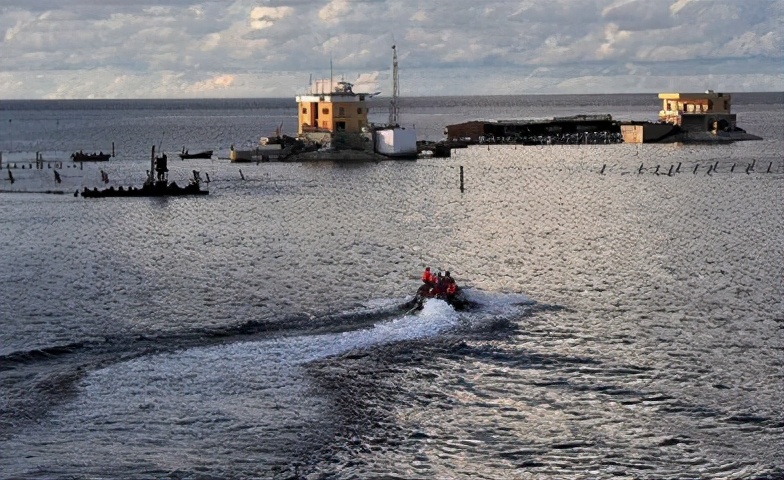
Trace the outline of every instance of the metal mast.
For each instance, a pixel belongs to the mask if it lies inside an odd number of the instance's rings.
[[[389,119],[389,125],[398,125],[398,98],[399,94],[398,71],[398,63],[396,50],[396,46],[392,45],[393,55],[393,89],[392,98],[390,106]]]

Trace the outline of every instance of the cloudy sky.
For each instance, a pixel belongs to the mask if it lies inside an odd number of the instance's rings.
[[[391,44],[397,44],[402,96],[690,91],[716,90],[729,92],[784,91],[784,0],[219,0],[0,0],[0,99],[289,97],[305,91],[311,78],[328,78],[331,59],[334,76],[357,84],[354,91],[391,91]]]

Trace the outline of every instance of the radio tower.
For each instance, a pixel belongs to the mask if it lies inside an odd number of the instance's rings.
[[[393,55],[393,88],[392,99],[390,105],[389,120],[389,124],[393,126],[398,124],[398,97],[399,93],[398,74],[398,63],[397,59],[396,46],[392,45]]]

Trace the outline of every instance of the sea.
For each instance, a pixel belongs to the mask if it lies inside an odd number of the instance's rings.
[[[732,94],[739,127],[763,140],[718,144],[477,145],[453,150],[451,157],[369,162],[301,162],[230,163],[229,148],[249,148],[277,131],[294,136],[297,118],[294,99],[0,101],[0,479],[782,479],[784,470],[784,92]],[[447,125],[472,120],[537,118],[605,113],[621,120],[656,120],[660,103],[656,94],[402,98],[400,120],[423,140],[441,140]],[[153,150],[169,156],[169,179],[183,185],[198,171],[208,196],[157,198],[82,198],[80,189],[142,186]],[[458,312],[441,300],[428,300],[421,311],[405,310],[425,267],[451,272],[473,306]],[[74,151],[115,153],[108,162],[72,162]],[[216,151],[212,159],[180,160],[181,149]],[[385,122],[387,105],[373,103],[371,121]]]

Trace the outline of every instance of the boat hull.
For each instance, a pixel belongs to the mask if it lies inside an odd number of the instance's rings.
[[[213,154],[212,150],[207,151],[190,154],[191,153],[180,153],[179,155],[182,160],[189,159],[208,159],[212,158]]]
[[[154,184],[146,184],[140,188],[132,187],[125,189],[121,187],[116,189],[112,187],[100,190],[96,188],[90,189],[85,187],[81,194],[83,198],[130,197],[163,197],[174,196],[207,195],[210,193],[206,190],[201,190],[200,185],[196,183],[192,183],[184,187],[180,187],[174,182],[167,184],[159,182]]]
[[[409,311],[421,310],[424,306],[424,304],[428,299],[435,298],[444,300],[456,310],[460,311],[469,309],[476,305],[476,304],[467,299],[465,293],[462,289],[458,289],[454,295],[434,295],[430,293],[431,286],[423,284],[418,290],[415,296],[400,307],[404,310]]]
[[[99,161],[107,161],[111,158],[111,154],[91,154],[75,153],[70,156],[74,162]]]

